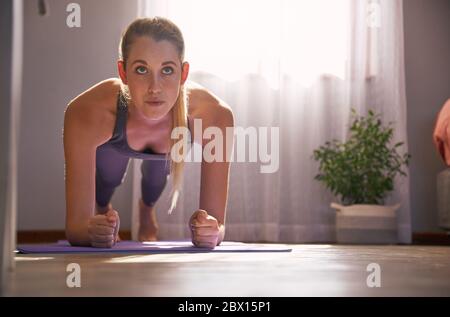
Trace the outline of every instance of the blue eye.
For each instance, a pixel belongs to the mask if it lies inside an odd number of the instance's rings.
[[[145,74],[147,73],[147,69],[143,66],[139,66],[135,69],[136,73],[141,74]]]
[[[174,72],[172,67],[165,67],[164,69],[163,67],[162,73],[166,75],[169,75],[173,73]]]

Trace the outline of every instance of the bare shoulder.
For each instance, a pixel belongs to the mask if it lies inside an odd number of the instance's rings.
[[[233,113],[231,107],[227,103],[212,92],[199,84],[192,81],[189,81],[186,85],[187,95],[189,102],[189,113],[192,117],[197,118],[203,119],[208,122],[216,122],[219,120],[233,120]]]
[[[80,94],[69,102],[68,106],[79,107],[86,107],[86,108],[104,105],[105,104],[117,95],[120,88],[120,80],[116,78],[111,78],[100,82],[89,88],[85,91]]]
[[[116,113],[116,106],[117,96],[120,89],[120,79],[114,78],[110,78],[96,84],[80,94],[69,102],[65,111],[65,126],[67,121],[71,121],[75,128],[84,129],[94,136],[98,136],[98,142],[109,139],[112,135]]]

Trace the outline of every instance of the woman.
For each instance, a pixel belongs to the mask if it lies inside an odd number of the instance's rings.
[[[198,141],[204,147],[207,142],[199,135],[195,135],[193,127],[194,118],[202,120],[202,132],[209,127],[218,127],[224,136],[227,127],[234,127],[233,114],[229,106],[201,86],[187,83],[189,65],[184,59],[184,40],[178,27],[168,20],[159,17],[138,19],[130,24],[121,39],[118,66],[119,78],[107,79],[95,85],[71,101],[66,109],[64,121],[64,136],[66,199],[66,234],[70,244],[98,247],[111,247],[117,242],[120,223],[119,215],[110,202],[114,189],[122,183],[130,157],[143,159],[142,170],[142,196],[139,202],[140,208],[139,241],[156,240],[158,227],[156,221],[154,204],[164,189],[168,175],[173,179],[171,211],[175,206],[182,181],[183,163],[173,159],[170,153],[173,145],[180,140],[170,138],[172,129],[184,127],[190,130],[192,139]],[[225,231],[225,220],[230,158],[226,157],[222,162],[202,159],[201,170],[200,203],[199,209],[193,212],[189,222],[193,244],[198,247],[213,248],[223,240]]]

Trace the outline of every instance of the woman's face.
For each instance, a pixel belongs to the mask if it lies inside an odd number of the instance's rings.
[[[174,45],[167,40],[157,41],[150,37],[146,36],[140,36],[135,38],[131,45],[125,72],[123,68],[123,62],[119,61],[119,72],[123,83],[128,85],[129,90],[132,102],[140,114],[145,116],[146,119],[157,120],[166,116],[170,111],[174,105],[178,97],[180,90],[180,86],[186,81],[190,64],[186,63],[181,64],[177,51]]]

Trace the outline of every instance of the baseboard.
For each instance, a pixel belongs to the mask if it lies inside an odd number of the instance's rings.
[[[450,245],[450,235],[449,233],[441,232],[415,232],[417,233],[413,233],[413,235],[412,240],[414,245]]]
[[[34,243],[49,243],[58,241],[66,239],[64,230],[40,230],[32,231],[29,230],[25,231],[18,231],[17,236],[17,244]],[[412,234],[412,245],[450,245],[450,234],[444,232],[440,233],[432,232],[417,232]],[[120,235],[121,239],[126,240],[131,240],[131,230],[124,230],[120,231]]]
[[[59,240],[65,240],[66,238],[64,230],[39,230],[33,231],[28,230],[24,231],[17,231],[17,244],[34,243],[48,243],[55,242]],[[121,230],[119,233],[120,238],[123,240],[131,240],[131,231],[127,230]]]

